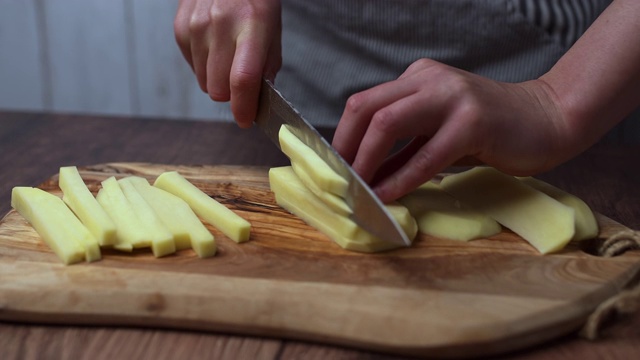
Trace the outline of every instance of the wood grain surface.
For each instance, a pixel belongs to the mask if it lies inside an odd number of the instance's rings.
[[[36,186],[47,179],[63,165],[86,165],[118,161],[175,164],[242,165],[275,166],[286,164],[286,159],[269,140],[256,129],[242,130],[233,124],[215,122],[179,121],[86,115],[10,112],[0,110],[0,215],[8,213],[11,187],[18,185]],[[345,359],[398,360],[406,357],[385,354],[368,349],[357,349],[315,342],[223,332],[178,330],[153,327],[62,325],[0,321],[0,347],[3,359],[174,359],[178,358],[201,359]],[[538,177],[583,198],[596,211],[634,229],[640,229],[640,146],[614,146],[599,144],[577,157]],[[633,359],[640,353],[640,312],[610,321],[598,341],[587,341],[573,334],[504,355],[498,359],[543,359],[547,360],[588,359]],[[318,129],[330,139],[332,134],[331,129]]]
[[[537,344],[576,330],[597,305],[613,295],[634,279],[640,267],[640,253],[631,252],[610,260],[588,254],[594,243],[574,243],[558,254],[541,256],[526,242],[508,231],[491,238],[464,243],[421,236],[412,247],[375,255],[344,251],[325,237],[276,205],[268,185],[267,168],[239,166],[172,166],[137,163],[113,163],[81,169],[81,174],[92,190],[97,191],[100,182],[110,176],[140,175],[152,181],[163,171],[177,170],[204,191],[237,212],[252,223],[252,240],[245,244],[236,244],[210,226],[219,243],[217,257],[200,260],[190,249],[162,259],[155,259],[147,249],[128,254],[105,250],[103,261],[64,267],[19,214],[12,210],[0,223],[0,319],[44,323],[149,326],[210,331],[221,331],[309,340],[407,355],[450,357],[493,355]],[[602,238],[625,228],[616,222],[600,216]],[[55,175],[40,187],[60,195]]]

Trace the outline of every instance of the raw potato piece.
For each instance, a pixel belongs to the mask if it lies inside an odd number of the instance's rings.
[[[119,186],[114,176],[102,181],[102,186],[96,198],[99,203],[105,210],[116,224],[117,230],[116,236],[117,240],[114,246],[118,250],[131,252],[133,248],[150,247],[150,242],[145,233],[143,227],[139,226],[139,221],[134,210]]]
[[[572,239],[577,241],[591,239],[595,238],[599,232],[598,224],[594,215],[590,208],[583,200],[556,187],[543,181],[529,177],[519,179],[528,185],[544,193],[567,206],[573,208],[575,212],[575,233]]]
[[[133,184],[140,194],[151,207],[166,227],[173,235],[175,245],[178,250],[192,248],[200,258],[210,257],[215,255],[216,251],[216,244],[213,235],[207,229],[185,201],[174,195],[156,187],[150,185],[146,179],[139,177],[132,176],[119,180],[129,182]]]
[[[120,179],[118,183],[127,199],[131,205],[139,221],[138,226],[142,227],[151,244],[152,251],[155,257],[160,257],[175,253],[175,243],[172,235],[163,224],[150,206],[138,192],[132,183]]]
[[[192,210],[199,216],[218,229],[228,237],[236,242],[243,242],[249,240],[251,227],[250,223],[203,192],[175,171],[162,173],[153,184],[155,186],[181,198],[188,203]]]
[[[279,140],[281,149],[290,159],[292,163],[304,170],[307,174],[321,190],[338,196],[344,198],[348,189],[348,185],[347,181],[332,169],[309,147],[305,144],[288,129],[286,125],[280,127],[279,136]]]
[[[85,184],[75,166],[70,166],[66,167],[61,167],[59,173],[59,185],[63,192],[63,200],[89,230],[97,240],[100,246],[113,245],[116,240],[116,226],[113,221],[100,205]]]
[[[530,242],[540,253],[544,254],[561,250],[572,238],[575,232],[575,217],[573,209],[564,205],[541,192],[526,185],[515,178],[488,167],[478,167],[462,173],[447,176],[442,180],[441,185],[444,189],[458,199],[468,204],[477,210],[489,215],[498,222]]]
[[[437,237],[462,241],[468,241],[473,239],[486,238],[501,232],[501,226],[494,220],[488,216],[472,209],[444,191],[437,183],[427,182],[398,201],[407,207],[416,220],[421,233]]]
[[[25,218],[65,265],[76,263],[84,260],[93,261],[101,259],[100,249],[97,241],[88,230],[59,197],[37,188],[25,187],[14,187],[12,191],[11,206],[15,209]]]
[[[393,249],[401,246],[384,242],[367,232],[347,217],[336,214],[332,209],[317,197],[303,184],[290,166],[269,169],[269,176],[270,186],[275,195],[277,204],[296,215],[313,227],[326,235],[342,247],[348,250],[363,252],[375,252]],[[414,238],[417,232],[417,226],[414,219],[410,216],[406,208],[399,205],[387,207],[410,239]]]
[[[304,168],[299,166],[296,162],[292,161],[291,164],[293,170],[304,185],[321,200],[330,207],[338,214],[347,216],[351,214],[352,211],[347,204],[344,199],[332,193],[327,192],[321,189],[307,173]]]

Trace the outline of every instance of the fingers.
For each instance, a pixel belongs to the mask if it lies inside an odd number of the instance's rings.
[[[425,96],[416,93],[399,100],[377,111],[372,118],[368,128],[360,143],[356,157],[353,163],[354,170],[360,174],[365,181],[370,182],[377,171],[389,154],[398,140],[410,138],[418,134],[427,138],[431,137],[438,129],[441,122],[437,102],[432,106],[424,107]]]
[[[247,29],[238,37],[236,50],[233,59],[233,63],[230,72],[231,108],[237,122],[240,127],[246,128],[251,127],[257,112],[258,99],[262,81],[263,73],[268,56],[268,49],[260,45],[268,41],[264,32]]]
[[[377,111],[384,108],[398,100],[410,95],[415,91],[405,82],[390,82],[375,87],[366,91],[353,95],[348,100],[343,115],[339,122],[335,132],[332,144],[345,160],[350,163],[354,162],[362,140],[366,134],[373,117]]]
[[[383,202],[388,202],[396,199],[406,194],[432,178],[447,167],[465,156],[473,149],[470,137],[473,134],[466,129],[461,129],[460,123],[453,121],[444,123],[431,139],[424,144],[407,162],[389,176],[385,178],[374,187],[374,191]]]
[[[191,68],[193,69],[193,64],[191,52],[191,37],[189,29],[190,19],[195,3],[188,0],[180,0],[174,23],[174,33],[176,42],[183,56]]]
[[[250,0],[221,2],[212,0],[180,0],[174,23],[176,40],[183,55],[195,73],[200,88],[215,101],[231,101],[231,106],[234,116],[241,127],[250,127],[255,117],[261,81],[264,76],[273,80],[281,65],[281,25],[279,0]]]

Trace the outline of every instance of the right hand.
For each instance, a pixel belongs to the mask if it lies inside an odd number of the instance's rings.
[[[231,101],[231,109],[239,126],[245,128],[251,127],[256,115],[261,82],[263,77],[273,81],[281,66],[281,9],[280,0],[180,0],[174,23],[175,38],[183,55],[194,71],[201,89],[215,101]]]

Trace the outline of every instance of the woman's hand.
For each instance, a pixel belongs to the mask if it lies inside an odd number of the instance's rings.
[[[280,0],[180,0],[174,23],[175,36],[183,55],[194,71],[201,89],[216,101],[231,101],[231,109],[240,127],[250,127],[255,119],[262,77],[273,80],[281,65],[281,11]]]
[[[473,158],[477,162],[487,164],[514,175],[528,175],[548,169],[568,159],[567,144],[573,140],[550,88],[541,80],[515,84],[501,83],[423,58],[412,64],[397,80],[385,83],[352,96],[348,101],[334,137],[333,145],[366,182],[373,183],[375,192],[385,202],[394,200],[409,192],[459,160]],[[394,156],[387,156],[399,140],[414,139]]]

